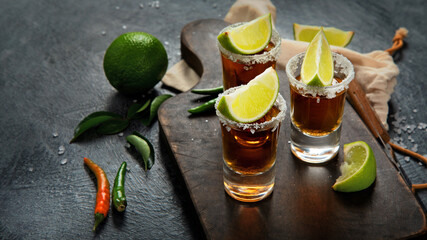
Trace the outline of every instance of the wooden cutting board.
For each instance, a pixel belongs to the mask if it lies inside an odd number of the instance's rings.
[[[339,164],[342,160],[342,150],[334,160],[325,165],[316,166],[303,163],[292,155],[289,144],[290,134],[290,122],[289,117],[281,124],[276,169],[276,184],[272,195],[258,203],[241,203],[228,196],[223,189],[222,174],[222,148],[219,122],[214,112],[192,116],[186,110],[199,104],[202,97],[187,91],[166,101],[158,111],[161,129],[167,140],[182,174],[207,237],[211,239],[391,239],[405,238],[422,234],[426,232],[426,219],[423,210],[400,176],[389,162],[381,148],[352,107],[346,102],[342,131],[341,144],[361,140],[367,142],[373,149],[377,162],[377,178],[373,186],[363,191],[352,193],[342,193],[334,192],[331,187],[339,175]],[[219,53],[216,44],[216,37],[219,31],[229,24],[219,20],[201,20],[187,24],[181,32],[182,57],[202,76],[197,88],[215,87],[222,84],[222,70]],[[279,70],[281,86],[280,92],[289,102],[289,87],[285,73]]]

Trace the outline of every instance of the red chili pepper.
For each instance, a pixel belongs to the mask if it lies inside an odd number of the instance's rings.
[[[97,227],[107,216],[110,206],[110,185],[106,175],[103,169],[96,164],[91,160],[87,158],[84,158],[84,162],[95,175],[97,180],[97,187],[98,189],[96,197],[95,214],[95,222],[94,226],[93,231],[95,231]]]

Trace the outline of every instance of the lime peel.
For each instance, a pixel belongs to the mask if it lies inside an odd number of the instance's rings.
[[[375,181],[376,177],[376,162],[374,154],[372,150],[368,144],[362,141],[358,141],[350,143],[344,145],[344,160],[340,167],[342,175],[338,177],[335,183],[332,187],[335,191],[344,192],[353,192],[360,191],[367,188]]]

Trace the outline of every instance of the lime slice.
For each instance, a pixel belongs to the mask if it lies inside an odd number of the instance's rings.
[[[353,192],[362,190],[367,188],[375,181],[376,175],[376,162],[375,157],[372,150],[368,144],[362,141],[355,141],[357,142],[349,143],[344,145],[344,161],[341,165],[340,168],[342,175],[336,179],[336,183],[332,187],[335,191],[346,192]]]
[[[253,54],[257,53],[261,51],[267,46],[270,41],[272,33],[272,28],[271,15],[270,13],[243,24],[233,28],[231,28],[219,34],[217,38],[220,44],[226,49],[234,53],[243,54]]]
[[[323,27],[326,38],[330,44],[335,46],[344,47],[348,45],[351,41],[354,35],[354,31],[344,31],[337,28],[331,27]],[[302,41],[311,42],[312,40],[320,29],[320,26],[305,25],[301,25],[296,23],[293,24],[294,39],[298,41]]]
[[[329,45],[321,28],[320,30],[310,43],[306,51],[302,65],[301,70],[301,78],[303,83],[310,86],[330,86],[332,83],[334,72],[334,67],[332,55]]]
[[[237,122],[244,123],[248,123],[256,121],[265,115],[270,110],[277,98],[279,90],[279,79],[275,70],[271,66],[252,80],[246,85],[241,86],[234,92],[227,95],[223,95],[219,101],[217,108],[219,112],[225,116],[225,117]]]

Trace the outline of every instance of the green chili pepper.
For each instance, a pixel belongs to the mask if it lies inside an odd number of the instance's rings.
[[[193,114],[205,112],[209,110],[215,109],[214,108],[215,103],[217,99],[218,98],[214,98],[196,107],[190,109],[187,111]]]
[[[124,189],[125,179],[126,169],[127,163],[124,161],[121,165],[117,173],[114,183],[112,198],[114,207],[115,207],[118,212],[123,212],[127,206],[127,202],[125,194],[125,187]]]
[[[220,86],[218,87],[206,89],[194,89],[190,91],[193,93],[205,95],[213,95],[217,94],[222,93],[224,89],[223,90],[223,86]]]
[[[130,144],[132,144],[141,155],[144,163],[144,170],[146,171],[151,169],[155,162],[155,153],[153,145],[151,144],[149,140],[139,133],[135,131],[134,130],[133,134],[127,136],[126,139]]]

